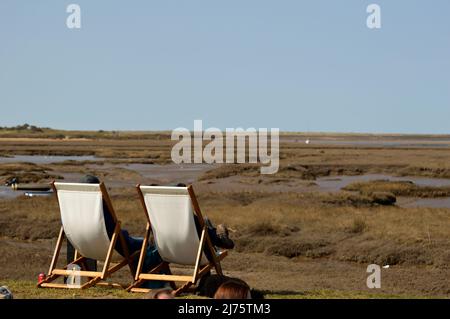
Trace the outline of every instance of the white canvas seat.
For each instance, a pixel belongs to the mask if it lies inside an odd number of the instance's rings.
[[[183,286],[176,290],[176,294],[180,293],[197,282],[199,278],[208,272],[211,268],[215,268],[217,273],[222,275],[220,260],[226,256],[226,251],[217,252],[212,245],[200,210],[192,186],[184,187],[142,186],[138,185],[137,187],[148,223],[143,248],[147,244],[151,229],[155,244],[163,262],[148,273],[141,273],[143,262],[145,258],[145,249],[142,250],[135,279],[137,280],[128,290],[135,292],[144,292],[150,289],[138,288],[147,280],[158,280],[172,282],[184,282]],[[172,275],[170,269],[169,264],[175,264],[195,267],[192,276]],[[195,215],[202,230],[200,238],[194,221]],[[158,274],[161,269],[165,269],[168,275]],[[209,251],[210,261],[205,254],[205,249]]]
[[[87,288],[103,280],[122,267],[129,265],[133,275],[131,260],[120,228],[120,222],[116,216],[104,184],[60,183],[53,182],[52,186],[59,204],[62,224],[55,251],[46,280],[38,284],[38,287],[65,288]],[[61,269],[57,269],[56,266],[64,235],[76,250],[75,259],[72,264],[78,265],[83,269],[86,258],[104,261],[104,266],[101,272],[78,270],[76,275],[90,278],[86,283],[78,287],[70,285],[51,283],[59,277],[73,275],[73,271],[67,269],[68,265]],[[124,256],[120,262],[110,267],[112,257],[117,239],[121,240]],[[115,225],[114,232],[110,240],[107,232],[104,215],[104,205],[106,205]]]
[[[83,256],[98,260],[105,260],[107,252],[111,242],[107,234],[104,218],[102,193],[99,185],[91,184],[69,184],[55,183],[58,200],[60,204],[61,219],[65,234],[67,238],[72,244],[75,249]]]

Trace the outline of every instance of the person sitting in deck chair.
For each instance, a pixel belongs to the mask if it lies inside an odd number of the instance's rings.
[[[209,235],[213,245],[220,248],[229,249],[234,248],[234,242],[229,237],[229,232],[226,226],[222,224],[219,224],[216,229],[208,218],[205,218],[205,222],[207,226]],[[150,243],[147,248],[147,252],[143,268],[144,271],[150,270],[155,266],[159,264],[162,260],[158,253],[157,249]],[[121,231],[130,254],[131,255],[141,249],[143,242],[143,238],[130,236],[129,232],[125,229],[122,229]],[[105,224],[108,236],[111,239],[114,232],[115,224],[108,210],[108,206],[103,203],[103,208]],[[98,177],[91,175],[85,175],[80,181],[80,183],[95,184],[101,183]],[[71,263],[74,259],[75,249],[68,240],[67,247],[67,264]],[[97,271],[97,264],[96,260],[89,259],[86,263],[89,271]],[[123,250],[120,241],[117,241],[115,248],[119,254],[123,255]],[[201,228],[197,219],[195,217],[195,222],[199,235],[201,232]],[[133,263],[135,268],[137,267],[138,257],[137,255]],[[185,184],[180,183],[175,186],[181,187],[185,187]]]
[[[143,238],[135,237],[130,236],[128,231],[122,228],[121,232],[127,246],[130,255],[141,249],[143,241]],[[108,236],[111,240],[116,225],[115,224],[112,217],[109,212],[107,205],[103,202],[103,208],[105,224]],[[80,181],[80,183],[93,184],[99,184],[100,180],[96,176],[90,175],[85,175]],[[74,260],[75,250],[69,240],[67,243],[67,264],[69,264]],[[97,261],[92,259],[87,259],[86,264],[87,270],[92,271],[97,271]],[[117,241],[115,247],[116,250],[120,255],[124,256],[122,246],[120,241]]]
[[[225,249],[234,249],[234,243],[229,237],[229,230],[224,224],[220,224],[214,227],[212,223],[207,216],[204,220],[207,227],[207,230],[212,243],[214,246]],[[196,215],[195,214],[194,220],[199,236],[201,236],[201,228],[200,224]],[[179,183],[175,186],[180,187],[186,187],[185,183]],[[157,186],[156,184],[151,186]]]

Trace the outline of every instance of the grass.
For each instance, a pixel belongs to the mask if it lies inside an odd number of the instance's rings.
[[[94,131],[71,131],[48,128],[40,128],[37,130],[26,130],[15,128],[0,128],[0,138],[28,138],[51,139],[112,139],[116,140],[139,139],[166,139],[170,138],[170,132],[158,131],[149,132],[143,131],[106,131],[102,130]]]
[[[224,222],[237,231],[233,235],[237,244],[236,250],[245,253],[256,252],[270,255],[290,257],[307,256],[313,258],[329,257],[336,260],[347,261],[370,262],[420,265],[424,263],[439,266],[445,266],[447,253],[450,248],[448,240],[450,221],[448,217],[448,209],[440,209],[357,206],[338,204],[330,204],[331,195],[286,193],[280,194],[269,194],[242,193],[243,198],[235,201],[233,193],[221,195],[221,202],[216,202],[217,195],[211,196],[198,184],[199,199],[203,210],[216,224]],[[59,218],[57,204],[53,197],[48,198],[24,198],[0,201],[0,236],[21,240],[34,241],[56,238],[59,228]],[[143,234],[145,222],[138,198],[133,189],[117,189],[112,192],[112,200],[116,210],[125,228],[133,234]]]
[[[0,163],[0,181],[3,185],[7,181],[14,177],[18,178],[22,183],[32,183],[44,181],[48,181],[54,179],[61,179],[61,176],[53,173],[53,169],[49,167],[45,167],[31,163]]]
[[[137,295],[129,293],[122,289],[107,288],[101,287],[94,287],[90,289],[81,290],[37,288],[35,282],[23,280],[2,280],[2,285],[8,286],[16,299],[37,299],[41,298],[54,299],[67,299],[90,298],[115,298],[119,299],[142,298],[143,294]]]
[[[297,293],[289,294],[270,294],[270,291],[266,296],[266,298],[273,299],[424,299],[423,296],[404,294],[405,295],[396,294],[376,293],[357,291],[342,291],[328,290],[324,289],[322,290],[306,291],[306,292],[295,294]],[[445,297],[434,296],[429,298],[443,298]]]
[[[364,232],[367,228],[367,224],[365,220],[357,217],[357,218],[354,219],[352,225],[350,226],[348,231],[353,234],[360,234]]]
[[[379,192],[386,192],[391,193],[397,196],[414,197],[427,198],[450,197],[450,187],[441,187],[419,186],[411,182],[405,181],[398,181],[376,180],[378,181],[360,182],[353,183],[345,187],[344,190],[351,191],[357,191],[363,194],[368,195]]]
[[[2,285],[8,286],[12,292],[15,299],[143,299],[144,294],[137,294],[129,293],[121,289],[98,287],[93,287],[86,290],[37,288],[35,283],[31,281],[19,280],[2,280]],[[421,296],[405,294],[401,295],[393,294],[379,293],[367,291],[340,291],[321,289],[323,290],[317,290],[297,292],[290,292],[280,291],[282,292],[266,291],[263,292],[266,299],[416,299],[425,298]],[[189,299],[204,298],[191,295],[183,295],[177,298],[184,299]],[[443,298],[439,296],[433,296],[433,298]]]
[[[390,149],[362,147],[310,146],[289,141],[303,135],[285,134],[281,136],[280,172],[273,176],[261,176],[256,165],[222,165],[197,178],[194,185],[202,210],[216,224],[225,223],[236,231],[230,234],[236,243],[236,247],[224,263],[224,269],[247,281],[255,288],[267,291],[269,298],[388,298],[448,296],[450,290],[445,283],[450,272],[449,209],[407,208],[380,205],[374,198],[373,193],[391,193],[397,196],[447,196],[447,189],[433,189],[383,181],[350,185],[348,189],[356,192],[320,193],[313,185],[317,177],[375,173],[443,177],[450,176],[449,149],[402,148]],[[81,155],[94,155],[108,158],[99,165],[91,162],[69,162],[40,165],[22,163],[0,164],[0,179],[18,175],[29,181],[45,182],[62,174],[71,175],[93,173],[107,180],[107,185],[118,183],[110,191],[115,209],[125,228],[133,235],[142,235],[145,225],[145,218],[135,190],[119,183],[154,182],[118,165],[131,162],[164,164],[170,162],[171,141],[165,134],[116,138],[105,137],[103,131],[90,137],[73,132],[70,139],[29,139],[0,141],[0,154]],[[38,273],[47,270],[60,224],[57,202],[52,198],[29,198],[21,197],[15,200],[0,199],[0,256],[9,262],[2,264],[3,284],[10,285],[19,298],[73,297],[73,292],[34,289],[34,280]],[[395,266],[395,274],[389,278],[389,289],[382,292],[364,290],[365,268],[370,263]],[[104,298],[137,298],[113,289],[96,288],[85,292],[76,293],[75,297]],[[0,136],[4,137],[9,134],[0,132]]]
[[[280,169],[274,178],[313,180],[318,177],[344,175],[359,175],[369,173],[382,173],[402,176],[406,175],[446,178],[450,178],[450,165],[447,159],[450,154],[450,149],[444,148],[412,148],[402,147],[390,149],[362,146],[307,145],[296,141],[303,135],[294,133],[285,133],[280,136]],[[8,156],[12,154],[29,155],[58,155],[62,156],[77,155],[93,155],[107,159],[108,163],[123,161],[142,163],[166,164],[171,162],[170,153],[175,141],[171,141],[169,132],[90,132],[49,130],[44,132],[28,133],[4,130],[0,131],[0,156]],[[205,174],[201,179],[205,180],[220,179],[232,176],[247,176],[254,177],[259,176],[259,167],[252,165],[224,165]],[[362,135],[340,135],[327,134],[316,137],[323,140],[334,140],[342,138],[349,138],[357,140]],[[423,136],[386,136],[385,139],[395,139],[416,138],[421,140],[425,144],[438,138]],[[68,136],[63,139],[51,138],[52,134]]]

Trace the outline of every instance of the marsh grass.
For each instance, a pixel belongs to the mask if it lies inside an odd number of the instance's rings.
[[[89,289],[83,290],[55,289],[41,289],[37,288],[35,282],[23,280],[2,280],[1,284],[8,286],[13,293],[14,299],[143,299],[145,294],[133,294],[120,289],[115,289],[99,287],[93,287]],[[373,293],[365,291],[342,291],[326,289],[319,289],[307,291],[279,291],[265,290],[261,292],[266,299],[423,299],[423,296],[404,294]],[[177,299],[198,299],[203,297],[192,295],[182,295]],[[431,298],[446,298],[443,296],[434,296]]]
[[[427,198],[450,197],[450,187],[438,187],[420,186],[416,185],[412,182],[406,181],[399,181],[377,180],[378,181],[363,182],[359,182],[353,183],[345,187],[344,190],[351,191],[357,191],[365,195],[370,195],[376,193],[388,192],[397,196],[414,197]]]
[[[366,222],[364,219],[360,218],[355,218],[352,223],[348,230],[349,233],[356,234],[360,234],[364,232],[367,228],[368,227]]]
[[[308,262],[316,262],[318,266],[331,262],[332,266],[321,270],[331,273],[330,284],[341,285],[342,270],[371,263],[395,265],[399,267],[417,267],[421,274],[427,266],[438,273],[432,283],[427,279],[412,287],[400,281],[394,281],[405,291],[415,291],[406,295],[412,297],[419,295],[448,295],[448,290],[439,275],[448,271],[450,263],[450,226],[449,209],[403,208],[392,205],[385,206],[376,201],[374,194],[378,192],[427,197],[446,196],[448,189],[421,188],[411,184],[382,182],[350,185],[348,191],[329,194],[311,191],[297,191],[298,185],[313,183],[315,178],[323,176],[358,175],[369,173],[422,176],[445,177],[450,172],[449,149],[391,149],[360,147],[308,146],[288,141],[292,135],[282,135],[280,173],[272,177],[261,177],[258,165],[224,165],[209,171],[194,183],[202,211],[216,224],[224,223],[236,231],[230,234],[237,246],[227,259],[225,268],[251,279],[257,287],[298,287],[290,293],[275,288],[267,293],[270,298],[398,298],[404,295],[387,293],[377,294],[344,290],[299,289],[299,285],[305,284],[305,275],[292,269]],[[166,134],[113,138],[106,137],[103,131],[90,136],[74,133],[69,140],[5,140],[0,142],[0,154],[81,155],[95,155],[109,158],[102,164],[68,162],[48,165],[22,164],[0,164],[0,178],[21,174],[36,174],[43,182],[60,172],[77,173],[91,172],[90,165],[98,165],[93,172],[110,181],[133,182],[140,177],[126,169],[111,169],[110,163],[169,163],[172,143]],[[60,297],[61,291],[35,290],[31,280],[49,264],[55,239],[60,227],[59,212],[55,198],[30,198],[20,197],[15,200],[0,200],[0,240],[9,244],[0,248],[1,255],[9,261],[2,271],[3,281],[15,288],[19,297]],[[111,187],[110,192],[115,210],[125,229],[135,236],[143,236],[145,225],[145,217],[135,189],[131,187]],[[76,297],[93,297],[135,298],[134,295],[99,289]],[[245,191],[240,191],[227,184],[229,178],[234,176],[245,181]],[[260,187],[281,185],[299,181],[285,192],[276,192]],[[282,278],[270,282],[279,271],[290,280]],[[214,190],[208,182],[218,185]],[[40,253],[36,253],[35,247],[41,247]],[[64,299],[73,296],[64,293]],[[296,139],[304,136],[293,134]],[[255,273],[259,273],[258,277],[250,277]],[[346,268],[339,268],[342,262]],[[321,278],[313,277],[320,283]]]

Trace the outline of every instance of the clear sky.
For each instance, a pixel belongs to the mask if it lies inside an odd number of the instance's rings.
[[[344,0],[280,0],[162,0],[158,1],[54,0],[0,0],[0,127],[26,123],[64,129],[171,130],[178,127],[193,128],[194,119],[202,119],[205,127],[264,127],[295,131],[434,133],[450,133],[450,0]],[[366,6],[374,2],[381,6],[382,29],[369,30],[366,25]],[[66,6],[75,2],[81,6],[81,29],[71,30],[66,27]]]

